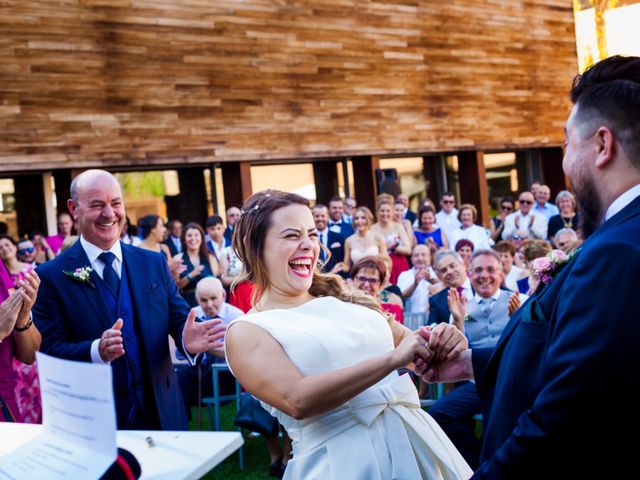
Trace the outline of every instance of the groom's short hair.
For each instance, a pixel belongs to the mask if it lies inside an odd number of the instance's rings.
[[[632,57],[614,56],[596,63],[582,74],[575,77],[570,94],[572,102],[578,106],[575,118],[579,124],[586,125],[588,131],[597,129],[600,124],[605,124],[614,132],[615,136],[628,156],[630,161],[636,168],[640,170],[640,121],[638,121],[638,112],[640,112],[640,57]]]

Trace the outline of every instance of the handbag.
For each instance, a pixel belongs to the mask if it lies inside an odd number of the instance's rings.
[[[248,392],[240,396],[237,414],[235,421],[235,425],[248,430],[260,433],[264,435],[274,436],[278,434],[279,421],[268,412],[263,408],[259,401]]]

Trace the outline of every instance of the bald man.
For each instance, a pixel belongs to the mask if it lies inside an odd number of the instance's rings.
[[[170,334],[175,342],[189,357],[219,347],[225,332],[220,322],[197,322],[195,309],[191,310],[180,295],[163,255],[122,243],[119,238],[126,216],[121,188],[115,177],[104,170],[87,170],[71,182],[70,197],[67,205],[81,232],[80,240],[62,254],[38,268],[42,284],[33,312],[34,321],[42,335],[41,351],[50,355],[70,360],[109,364],[112,369],[118,429],[148,429],[187,430],[187,420],[175,372],[170,358],[167,338]]]

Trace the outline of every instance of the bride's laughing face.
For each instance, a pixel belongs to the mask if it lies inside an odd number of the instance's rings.
[[[293,204],[274,211],[272,215],[272,224],[267,232],[263,252],[263,258],[269,280],[268,289],[274,289],[286,294],[292,295],[306,293],[311,286],[314,269],[319,257],[319,245],[317,232],[311,211],[306,205]]]

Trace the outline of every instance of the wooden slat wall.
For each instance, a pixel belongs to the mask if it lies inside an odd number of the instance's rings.
[[[566,94],[577,69],[571,1],[559,0],[267,0],[0,0],[0,171],[97,166],[194,163],[227,160],[372,155],[557,145],[562,142],[562,126],[570,107]]]

